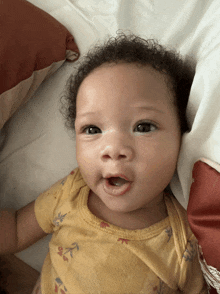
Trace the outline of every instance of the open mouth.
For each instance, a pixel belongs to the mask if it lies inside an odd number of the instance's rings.
[[[109,179],[108,177],[108,182],[111,186],[115,186],[120,187],[127,183],[128,181],[123,178],[119,177],[110,177]]]
[[[105,178],[104,184],[103,188],[104,187],[105,192],[109,194],[114,196],[118,196],[123,195],[130,190],[131,186],[131,182],[127,179],[124,178],[124,175],[123,177],[117,176],[113,177],[109,177]]]

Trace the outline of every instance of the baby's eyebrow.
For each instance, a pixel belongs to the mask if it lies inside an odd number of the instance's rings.
[[[80,113],[78,111],[77,116],[82,117],[91,116],[95,114],[97,114],[97,112],[89,111],[88,112],[84,112]]]
[[[133,108],[140,110],[154,111],[157,112],[164,114],[165,113],[161,110],[152,106],[132,105],[132,109]],[[97,110],[98,111],[92,111],[78,112],[77,115],[78,118],[82,118],[84,117],[96,115],[100,113],[100,116],[102,112]]]
[[[136,105],[132,106],[137,109],[151,111],[155,111],[161,113],[165,114],[164,113],[163,111],[152,106],[143,106],[139,105],[135,106]]]

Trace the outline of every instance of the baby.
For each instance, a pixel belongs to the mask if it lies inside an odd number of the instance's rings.
[[[185,115],[188,98],[192,81],[188,67],[174,52],[167,50],[152,40],[145,40],[132,35],[127,36],[122,34],[89,52],[78,69],[76,75],[70,79],[68,87],[68,122],[75,132],[78,168],[38,197],[36,201],[19,210],[15,214],[5,211],[1,212],[0,225],[0,254],[22,251],[49,233],[53,233],[48,253],[42,269],[41,278],[32,293],[109,294],[135,294],[182,293],[191,294],[208,293],[198,261],[196,240],[189,227],[185,211],[173,196],[168,187],[176,168],[181,142],[181,136],[188,129]]]

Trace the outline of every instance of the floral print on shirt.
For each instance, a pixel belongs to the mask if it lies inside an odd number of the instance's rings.
[[[167,233],[168,237],[167,243],[168,242],[169,242],[173,234],[172,227],[167,227],[165,231]]]
[[[63,284],[63,283],[60,278],[56,278],[55,281],[55,293],[64,294],[68,293],[67,292],[67,290]]]
[[[185,251],[183,255],[183,258],[186,260],[184,261],[188,261],[192,262],[194,258],[197,253],[195,244],[191,241],[188,241],[188,245],[186,250]]]
[[[100,225],[101,229],[102,228],[110,227],[108,223],[104,222],[101,222]]]
[[[120,238],[116,241],[121,241],[123,245],[123,243],[129,244],[128,243],[129,239]]]
[[[75,242],[70,245],[73,245],[73,247],[69,248],[65,248],[65,249],[64,251],[63,247],[58,247],[58,251],[57,254],[58,254],[62,257],[63,257],[64,262],[65,261],[68,261],[68,256],[67,258],[68,254],[69,254],[72,259],[73,257],[73,250],[76,251],[80,250],[79,249],[79,247],[78,243]]]
[[[153,287],[153,293],[156,294],[165,294],[164,289],[165,291],[165,283],[161,280],[159,278],[159,284],[157,286]]]
[[[62,216],[61,212],[59,212],[57,217],[54,218],[53,223],[55,226],[59,226],[61,222],[63,222],[64,219],[67,214],[67,213],[63,215]]]

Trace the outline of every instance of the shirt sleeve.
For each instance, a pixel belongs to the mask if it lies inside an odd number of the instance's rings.
[[[186,246],[185,251],[183,254],[181,265],[181,273],[179,287],[182,292],[183,293],[187,294],[192,293],[204,294],[209,293],[207,285],[203,276],[199,262],[198,255],[198,247],[196,238],[192,235],[191,237],[188,241]]]
[[[67,179],[67,177],[61,180],[60,180],[47,190],[39,195],[35,202],[35,215],[38,222],[43,231],[47,233],[52,233],[55,226],[54,227],[53,220],[54,212],[56,208],[59,204],[63,195],[63,187]]]

